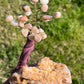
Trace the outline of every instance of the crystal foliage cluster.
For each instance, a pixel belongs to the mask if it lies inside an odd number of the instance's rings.
[[[43,29],[41,27],[40,29],[40,24],[38,29],[37,27],[32,25],[32,21],[30,24],[29,20],[31,19],[28,19],[31,14],[32,16],[32,11],[29,5],[23,5],[22,7],[24,14],[25,15],[18,15],[17,19],[18,17],[18,21],[14,20],[13,16],[12,15],[8,15],[5,20],[7,21],[5,22],[11,22],[11,25],[14,26],[19,27],[21,30],[21,34],[25,37],[29,38],[29,40],[33,41],[34,40],[36,42],[41,42],[39,41],[43,40],[47,38],[47,36]],[[61,17],[61,13],[60,12],[56,12],[53,16],[47,15],[42,16],[42,20],[46,22],[47,21],[51,21],[54,17],[54,19],[59,18]],[[47,12],[48,10],[48,6],[49,0],[40,0],[41,7],[41,11],[43,12]],[[36,5],[37,2],[39,2],[39,0],[30,0],[30,1],[32,5]],[[34,10],[36,10],[35,7]]]

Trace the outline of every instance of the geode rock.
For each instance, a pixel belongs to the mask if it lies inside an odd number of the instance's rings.
[[[36,67],[28,67],[26,66],[20,69],[20,71],[18,72],[13,73],[9,81],[10,84],[71,84],[72,83],[71,74],[69,70],[66,65],[60,63],[56,63],[51,60],[47,57],[44,58],[40,61]]]

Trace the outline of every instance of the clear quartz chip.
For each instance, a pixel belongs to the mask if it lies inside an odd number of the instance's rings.
[[[30,0],[31,4],[36,4],[38,1],[39,0]]]
[[[29,12],[25,12],[23,13],[27,16],[29,16],[33,13],[30,11]]]
[[[6,22],[10,22],[13,21],[13,17],[14,16],[11,15],[7,16],[5,20]]]
[[[43,12],[47,12],[48,8],[48,5],[42,5],[41,9]]]
[[[49,2],[49,0],[40,0],[40,2],[43,6],[43,4],[48,4]]]
[[[53,15],[55,19],[58,18],[62,17],[61,16],[61,12],[57,12]]]
[[[15,20],[14,19],[11,23],[12,26],[18,26],[18,22]]]
[[[27,37],[29,32],[29,30],[27,29],[22,29],[21,32],[24,37]]]
[[[22,8],[25,12],[30,12],[31,11],[30,6],[26,5],[23,5]]]

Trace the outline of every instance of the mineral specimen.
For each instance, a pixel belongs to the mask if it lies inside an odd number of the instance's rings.
[[[19,72],[16,73],[16,72],[12,74],[12,75],[9,81],[10,83],[11,84],[71,84],[72,83],[71,74],[67,66],[63,64],[59,63],[56,63],[51,60],[47,57],[44,58],[39,62],[37,66],[32,67],[28,67],[26,66],[21,68]]]

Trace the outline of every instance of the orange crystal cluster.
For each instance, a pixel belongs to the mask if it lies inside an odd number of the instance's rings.
[[[20,72],[15,73],[17,72],[15,72],[10,79],[10,84],[71,84],[72,82],[71,78],[71,74],[67,66],[63,64],[59,63],[56,63],[51,60],[47,57],[44,58],[40,61],[36,67],[35,66],[33,67],[23,67],[20,71]]]

